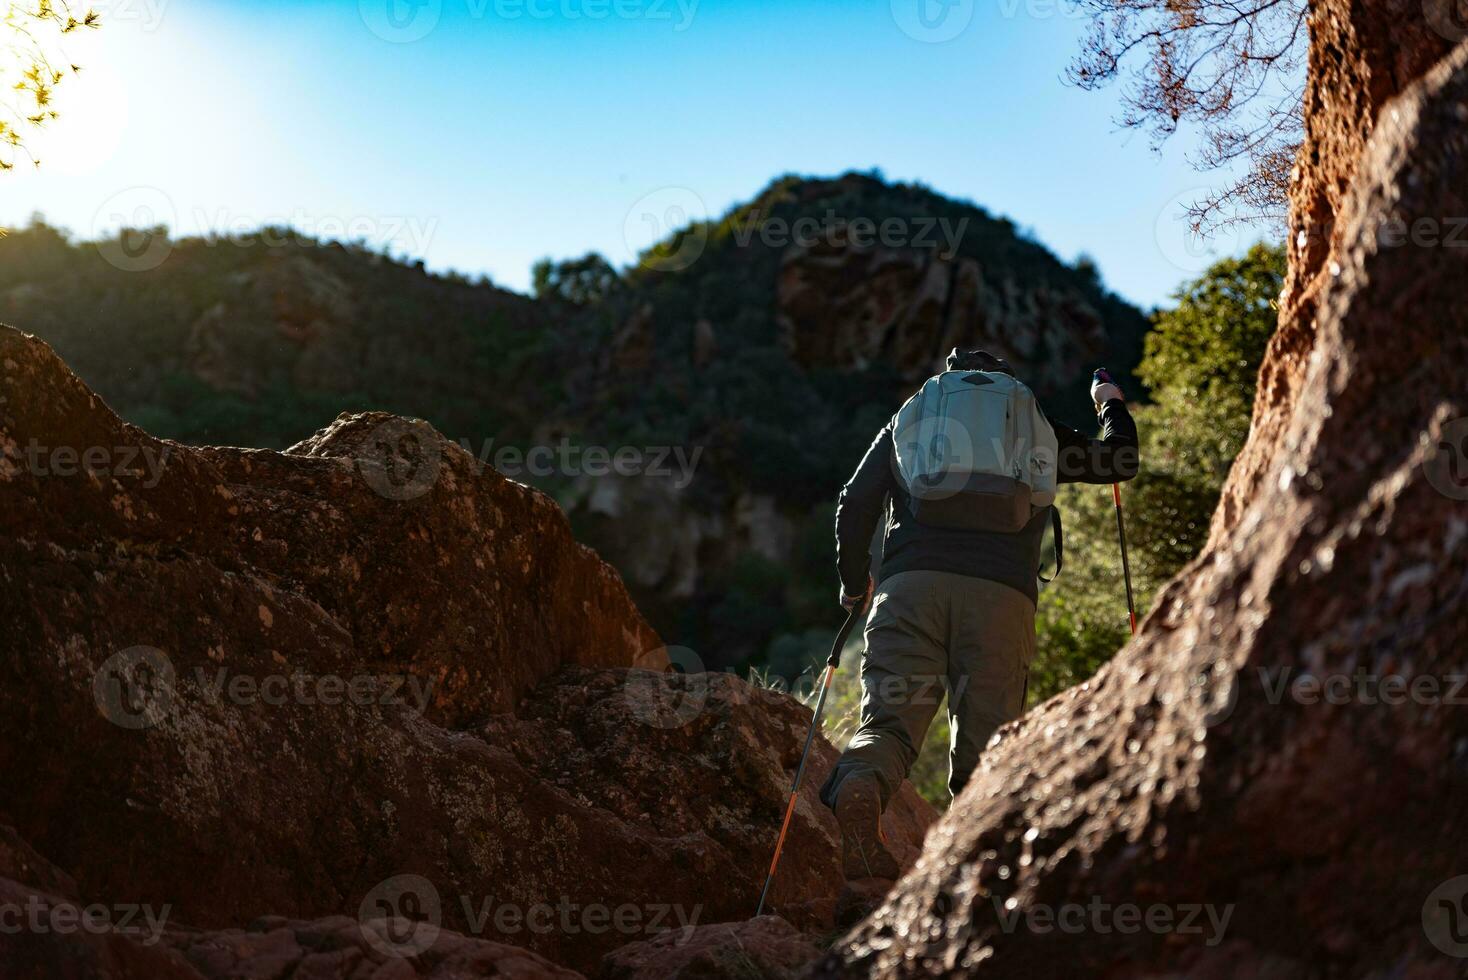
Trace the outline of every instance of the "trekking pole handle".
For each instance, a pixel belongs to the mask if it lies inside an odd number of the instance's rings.
[[[867,596],[859,603],[851,607],[846,620],[839,631],[827,660],[827,666],[834,669],[839,667],[840,657],[845,644],[856,624],[866,613],[871,600],[871,589]]]

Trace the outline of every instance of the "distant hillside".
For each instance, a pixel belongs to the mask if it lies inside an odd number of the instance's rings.
[[[481,456],[557,494],[581,533],[617,565],[666,641],[690,647],[710,666],[764,657],[810,628],[829,625],[834,587],[829,516],[835,492],[882,421],[952,346],[984,346],[1010,357],[1055,415],[1085,426],[1091,420],[1084,379],[1098,363],[1127,375],[1139,359],[1146,318],[1100,285],[1093,267],[1067,265],[1004,219],[922,188],[850,173],[834,180],[782,178],[720,220],[684,229],[649,252],[634,270],[614,270],[596,256],[537,269],[538,299],[423,271],[356,247],[283,236],[289,244],[153,240],[168,256],[152,271],[127,272],[108,260],[124,243],[73,243],[43,224],[0,238],[0,318],[46,339],[119,413],[156,434],[188,442],[283,447],[308,436],[342,411],[376,409],[422,417]],[[497,452],[539,447],[541,467]]]
[[[311,242],[291,234],[288,246],[272,247],[192,239],[170,242],[167,260],[148,272],[128,272],[108,261],[120,243],[72,243],[42,224],[0,238],[0,319],[45,338],[125,417],[160,436],[191,442],[282,448],[311,434],[349,406],[372,407],[430,419],[455,436],[530,425],[533,408],[517,398],[498,397],[497,383],[516,373],[523,359],[532,358],[546,336],[534,301],[494,287],[441,278],[351,246]]]

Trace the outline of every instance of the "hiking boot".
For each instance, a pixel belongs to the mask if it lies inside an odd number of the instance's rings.
[[[842,782],[833,809],[841,829],[843,842],[843,873],[848,880],[871,878],[895,879],[900,876],[900,866],[883,841],[880,823],[882,805],[878,781],[872,776],[851,776]]]

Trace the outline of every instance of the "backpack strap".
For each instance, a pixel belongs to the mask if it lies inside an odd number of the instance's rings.
[[[1055,569],[1050,577],[1046,578],[1042,575],[1038,575],[1041,582],[1046,585],[1052,583],[1059,575],[1063,567],[1063,529],[1061,517],[1058,506],[1052,504],[1050,508],[1051,512],[1051,523],[1053,531],[1053,548],[1055,559]]]

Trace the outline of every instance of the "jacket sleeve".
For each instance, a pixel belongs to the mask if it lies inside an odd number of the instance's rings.
[[[1122,399],[1110,399],[1102,406],[1098,415],[1101,431],[1099,438],[1092,438],[1075,429],[1052,421],[1058,442],[1057,477],[1060,484],[1077,482],[1099,484],[1127,481],[1136,476],[1140,463],[1137,427]]]
[[[838,571],[846,594],[857,595],[865,592],[871,565],[871,543],[894,481],[891,469],[893,442],[890,422],[878,434],[838,498],[835,526]]]

